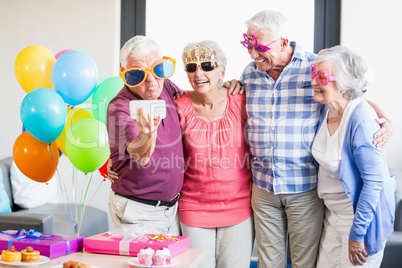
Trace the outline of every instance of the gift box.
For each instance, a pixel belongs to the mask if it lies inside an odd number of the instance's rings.
[[[27,232],[24,230],[15,231],[17,230],[9,230],[0,232],[0,252],[2,249],[7,250],[12,244],[18,252],[24,249],[29,246],[33,247],[34,250],[39,250],[41,255],[51,258],[50,259],[69,254],[75,252],[82,251],[83,247],[83,243],[84,237],[67,236],[63,236],[50,234],[43,234],[35,230],[30,230]]]
[[[165,247],[169,249],[172,256],[174,256],[189,249],[190,245],[190,237],[186,236],[177,236],[155,235],[146,235],[138,237],[115,237],[106,232],[101,234],[90,237],[84,238],[84,251],[89,252],[118,255],[123,255],[136,256],[142,248],[149,247],[155,250]]]

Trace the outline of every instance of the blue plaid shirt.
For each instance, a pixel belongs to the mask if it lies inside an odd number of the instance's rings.
[[[311,154],[311,148],[323,105],[312,100],[314,95],[309,72],[311,64],[315,61],[316,55],[303,50],[294,42],[289,43],[294,49],[292,60],[284,69],[276,82],[270,75],[259,70],[255,62],[251,62],[244,70],[240,80],[245,84],[246,98],[246,108],[248,119],[248,124],[247,128],[250,151],[254,158],[252,164],[252,171],[254,183],[259,187],[279,194],[303,192],[308,191],[316,187],[317,183],[317,170]]]

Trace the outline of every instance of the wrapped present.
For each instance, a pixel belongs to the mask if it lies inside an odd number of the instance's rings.
[[[0,251],[3,249],[7,249],[13,245],[17,251],[21,251],[27,247],[30,246],[39,251],[41,255],[49,257],[50,259],[76,252],[83,250],[83,243],[84,237],[67,236],[63,236],[50,234],[44,234],[32,229],[28,231],[22,229],[18,231],[14,230],[9,230],[0,232]]]
[[[107,254],[136,256],[142,248],[149,247],[155,250],[165,247],[169,249],[172,256],[174,256],[189,249],[190,245],[190,237],[186,236],[169,236],[164,234],[135,236],[126,235],[123,237],[116,237],[107,232],[84,239],[84,251],[89,252],[102,253]]]

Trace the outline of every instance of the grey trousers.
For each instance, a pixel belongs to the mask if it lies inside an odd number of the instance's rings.
[[[210,228],[203,228],[191,227],[184,224],[180,223],[182,229],[183,235],[191,237],[191,248],[201,248],[205,250],[206,255],[199,267],[202,268],[249,268],[254,239],[253,216],[238,224],[226,227]]]
[[[153,206],[133,201],[119,195],[117,195],[111,190],[109,197],[109,210],[114,227],[116,229],[123,227],[130,229],[136,228],[136,226],[147,229],[146,233],[154,234],[167,233],[176,236],[180,235],[180,229],[177,210],[178,208],[178,201],[174,206],[169,208],[162,206],[155,207]],[[146,228],[141,227],[145,226]]]
[[[256,240],[258,247],[258,267],[263,268],[286,267],[287,237],[289,233],[289,239],[292,263],[292,268],[315,268],[316,264],[324,214],[324,205],[321,199],[318,197],[316,189],[306,192],[291,194],[275,194],[260,188],[253,184],[252,193],[252,205],[254,213]]]

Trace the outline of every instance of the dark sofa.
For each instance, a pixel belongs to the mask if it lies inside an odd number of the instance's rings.
[[[28,209],[23,209],[16,205],[13,201],[12,189],[10,171],[13,160],[12,156],[7,158],[0,160],[0,167],[2,172],[4,185],[9,199],[12,206],[12,213],[0,213],[0,231],[8,230],[31,229],[35,229],[40,232],[61,235],[74,235],[74,227],[72,223],[71,216],[68,215],[67,204],[59,203],[60,204],[50,203],[39,207]],[[79,233],[80,236],[86,237],[108,231],[108,218],[106,212],[97,208],[91,206],[87,206],[83,218]],[[61,220],[60,216],[62,217],[63,221]]]
[[[394,231],[388,239],[384,250],[384,254],[382,263],[380,268],[402,268],[402,181],[400,181],[402,177],[396,175],[396,193],[395,197],[396,201],[396,206],[394,227]]]

